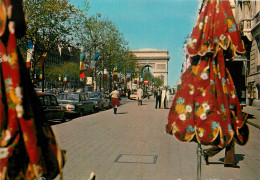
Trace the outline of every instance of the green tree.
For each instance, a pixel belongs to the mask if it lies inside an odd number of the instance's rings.
[[[73,82],[74,84],[78,84],[79,76],[79,64],[74,62],[64,62],[63,64],[59,65],[52,65],[52,67],[50,67],[46,68],[46,75],[49,81],[53,84],[58,80],[59,76],[61,76],[63,81],[63,78],[65,75],[66,74],[68,78],[67,80]]]
[[[153,76],[151,72],[145,72],[144,75],[144,80],[149,80],[149,82],[153,80]]]
[[[25,37],[19,41],[19,45],[22,49],[22,53],[25,57],[27,49],[27,44],[28,40],[32,41],[34,45],[34,51],[33,55],[32,64],[33,71],[35,71],[35,68],[39,68],[39,63],[40,59],[44,53],[47,53],[47,57],[51,50],[58,47],[59,44],[67,45],[73,41],[74,33],[76,30],[76,25],[81,18],[81,10],[77,9],[72,5],[70,5],[68,0],[33,0],[24,0],[24,8],[26,13],[27,21],[27,32]]]
[[[154,85],[158,87],[163,85],[164,83],[162,79],[158,77],[154,77],[153,80]]]

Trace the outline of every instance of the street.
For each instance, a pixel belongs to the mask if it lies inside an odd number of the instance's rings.
[[[60,124],[53,125],[52,127],[61,148],[67,151],[66,157],[67,159],[64,170],[64,180],[86,180],[92,171],[95,172],[97,180],[159,180],[163,179],[180,180],[192,180],[197,178],[197,143],[184,143],[179,141],[165,133],[165,126],[167,119],[169,109],[154,109],[155,101],[153,97],[148,100],[147,98],[143,100],[143,106],[138,106],[136,101],[131,101],[124,98],[125,103],[118,108],[118,114],[114,115],[112,109],[85,116]],[[212,158],[209,158],[210,164],[207,166],[202,158],[202,168],[201,179],[206,180],[255,180],[260,179],[260,174],[259,170],[260,162],[260,156],[259,129],[249,124],[250,134],[249,142],[244,146],[235,145],[235,159],[241,169],[224,168],[224,150]]]

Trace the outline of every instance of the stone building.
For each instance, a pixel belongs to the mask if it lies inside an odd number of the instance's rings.
[[[246,59],[244,62],[245,69],[243,69],[245,75],[245,81],[246,91],[245,96],[247,105],[260,106],[260,53],[259,55],[260,49],[260,1],[258,0],[230,0],[231,4],[233,8],[233,13],[244,41],[246,49]]]
[[[149,67],[153,69],[153,73],[154,77],[158,77],[163,80],[164,83],[163,86],[168,86],[168,62],[170,59],[168,50],[152,49],[140,49],[138,50],[130,50],[130,52],[134,54],[142,71],[145,67]]]

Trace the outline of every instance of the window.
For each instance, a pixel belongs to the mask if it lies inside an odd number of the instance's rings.
[[[80,100],[84,100],[82,101],[86,100],[84,94],[80,94]]]
[[[43,97],[39,97],[39,99],[41,103],[41,105],[44,105]]]
[[[62,100],[63,98],[64,100],[64,95],[63,94],[59,94],[57,97],[57,98]]]
[[[50,96],[51,100],[51,105],[54,106],[58,106],[57,100],[56,100],[55,96]]]
[[[45,106],[50,106],[51,104],[50,96],[45,96],[43,97],[44,103]]]
[[[79,94],[67,94],[67,96],[66,100],[69,100],[76,101],[74,100],[79,101]]]

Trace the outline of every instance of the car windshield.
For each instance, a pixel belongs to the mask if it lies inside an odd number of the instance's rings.
[[[88,94],[89,98],[100,98],[100,93],[90,93]]]
[[[73,101],[77,100],[78,102],[79,98],[79,94],[67,94],[66,99],[67,100],[75,100]]]

